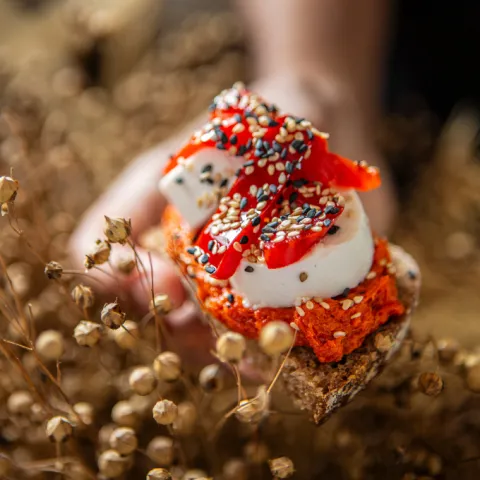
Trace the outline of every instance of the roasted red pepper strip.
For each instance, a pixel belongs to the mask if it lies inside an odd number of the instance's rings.
[[[187,158],[202,148],[214,147],[245,157],[245,163],[238,173],[238,177],[226,195],[221,199],[219,208],[198,236],[196,244],[208,257],[207,272],[217,279],[228,279],[234,274],[243,257],[254,256],[255,260],[265,262],[269,268],[280,268],[300,260],[325,234],[336,232],[335,222],[343,210],[342,198],[333,189],[353,189],[365,191],[380,186],[380,178],[377,170],[362,162],[353,162],[328,151],[326,136],[313,128],[309,122],[289,115],[279,115],[277,109],[242,87],[236,86],[216,97],[211,107],[211,117],[206,126],[192,137],[191,141],[172,158],[166,168],[166,172],[175,167],[182,157]]]

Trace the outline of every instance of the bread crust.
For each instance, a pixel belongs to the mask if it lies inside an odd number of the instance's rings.
[[[393,318],[367,337],[361,347],[344,357],[340,362],[328,363],[320,363],[309,347],[295,347],[286,361],[282,374],[283,383],[287,392],[297,407],[308,412],[314,422],[319,424],[326,420],[336,409],[352,400],[355,395],[366,387],[369,382],[380,373],[382,369],[399,348],[408,331],[412,314],[418,302],[421,280],[418,266],[414,259],[400,247],[390,244],[389,248],[394,266],[395,264],[399,299],[405,305],[405,312],[402,316]]]

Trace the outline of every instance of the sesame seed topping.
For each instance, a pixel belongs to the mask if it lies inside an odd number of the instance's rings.
[[[354,295],[353,300],[355,304],[360,304],[362,301],[364,297],[362,296],[355,296]]]
[[[295,307],[297,312],[301,317],[305,316],[305,311],[299,306],[297,306]]]
[[[242,252],[242,248],[240,244],[241,243],[235,242],[233,244],[233,248],[238,252]]]
[[[366,275],[366,279],[369,280],[374,279],[376,276],[377,275],[375,271],[371,271]]]
[[[346,311],[354,305],[354,303],[351,299],[347,299],[340,302],[342,305],[342,309]]]
[[[325,309],[328,310],[330,309],[330,305],[327,303],[323,301],[319,303],[321,304],[320,305]]]
[[[216,269],[214,266],[210,265],[205,267],[205,271],[210,274],[211,274],[215,273]]]
[[[335,333],[334,331],[333,337],[336,338],[341,338],[346,336],[346,333],[343,331],[336,331]]]
[[[308,278],[308,274],[305,272],[301,272],[299,276],[300,282],[305,282],[307,279]]]
[[[254,271],[254,268],[251,266],[246,266],[244,270],[246,272],[250,273]]]
[[[358,312],[354,314],[350,317],[352,320],[360,317],[361,316],[361,312]]]

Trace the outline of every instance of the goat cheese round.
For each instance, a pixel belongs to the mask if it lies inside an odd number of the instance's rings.
[[[339,229],[335,234],[326,236],[306,255],[299,261],[282,268],[270,269],[263,263],[253,263],[243,260],[230,281],[232,288],[252,306],[261,307],[290,307],[303,297],[309,298],[314,297],[329,298],[339,295],[347,288],[353,288],[363,281],[371,267],[374,254],[374,242],[368,220],[360,199],[354,191],[342,192],[345,199],[345,209],[336,222]]]

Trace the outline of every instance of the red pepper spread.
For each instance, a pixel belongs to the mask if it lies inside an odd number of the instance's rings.
[[[404,308],[398,300],[394,273],[385,241],[376,239],[374,260],[371,271],[359,286],[334,299],[306,299],[303,304],[286,308],[253,308],[245,306],[242,298],[231,290],[228,281],[244,257],[253,262],[264,262],[268,268],[280,268],[296,262],[304,256],[327,234],[332,235],[339,229],[334,223],[343,211],[343,198],[335,189],[369,190],[379,186],[380,178],[377,170],[363,162],[353,162],[327,151],[327,135],[320,132],[304,119],[278,113],[278,109],[247,90],[240,83],[216,97],[210,109],[210,120],[170,161],[166,168],[166,173],[201,149],[214,147],[245,159],[243,167],[238,170],[233,184],[229,187],[229,179],[211,178],[207,167],[202,174],[214,187],[219,201],[219,208],[199,233],[191,231],[173,207],[168,207],[163,219],[169,253],[189,276],[196,278],[199,297],[207,311],[230,328],[250,338],[256,338],[263,325],[272,320],[281,320],[298,325],[297,345],[309,345],[322,363],[336,361],[360,346],[366,336],[388,320],[390,316],[403,314]],[[286,219],[303,226],[286,234],[277,227]]]

